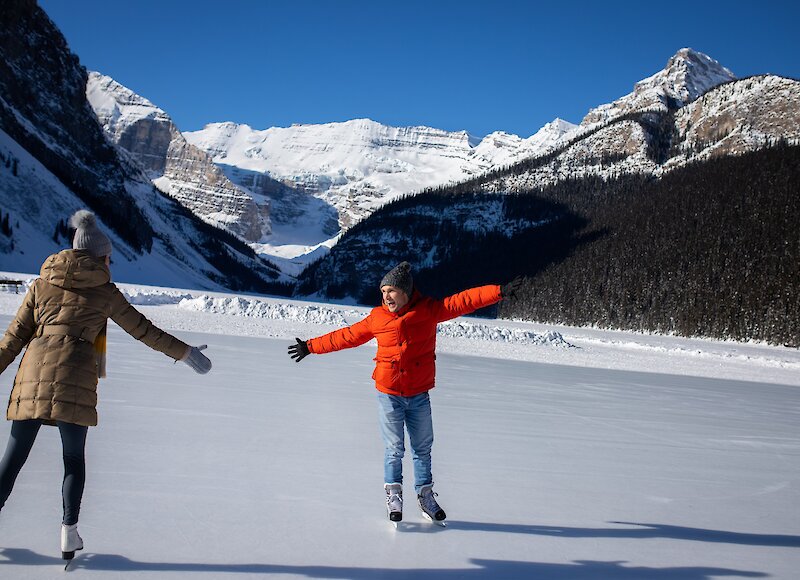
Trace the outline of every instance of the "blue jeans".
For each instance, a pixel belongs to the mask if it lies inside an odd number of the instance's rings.
[[[422,487],[433,483],[431,468],[431,451],[434,438],[429,394],[427,392],[411,397],[391,395],[378,392],[380,430],[383,437],[385,449],[384,464],[384,483],[402,483],[402,460],[405,452],[404,441],[405,437],[404,426],[408,431],[413,460],[415,480],[415,489],[418,493]]]

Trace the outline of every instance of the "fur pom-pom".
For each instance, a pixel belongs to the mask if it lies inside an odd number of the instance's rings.
[[[96,226],[96,219],[93,213],[84,209],[76,212],[70,219],[70,226],[74,229],[84,229]]]

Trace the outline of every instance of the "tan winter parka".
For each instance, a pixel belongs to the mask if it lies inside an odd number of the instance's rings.
[[[27,349],[20,364],[8,404],[7,420],[40,419],[50,423],[60,421],[87,426],[97,425],[97,399],[98,363],[93,342],[110,318],[132,336],[150,347],[178,360],[187,353],[188,345],[156,327],[130,304],[110,279],[110,273],[103,258],[95,258],[81,250],[65,250],[48,258],[42,266],[40,276],[31,286],[22,304],[0,343],[0,373],[6,369],[27,344]]]

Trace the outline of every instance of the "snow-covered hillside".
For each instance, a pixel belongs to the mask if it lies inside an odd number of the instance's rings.
[[[255,130],[248,126],[231,123],[210,124],[200,131],[183,133],[189,142],[208,153],[234,183],[271,197],[272,235],[253,247],[274,259],[285,258],[301,265],[318,256],[312,252],[332,246],[341,226],[346,228],[370,215],[376,208],[401,195],[462,180],[492,168],[500,167],[545,151],[563,140],[576,126],[559,119],[547,124],[531,137],[523,138],[498,131],[478,140],[465,132],[449,132],[428,127],[390,127],[365,118],[346,122]]]
[[[258,241],[270,231],[269,216],[269,200],[258,199],[249,191],[230,182],[206,154],[188,143],[166,113],[147,100],[107,76],[93,72],[88,75],[86,96],[109,139],[131,156],[158,187],[207,222],[226,229],[250,242]]]
[[[3,212],[11,216],[14,249],[7,248],[0,255],[0,263],[7,270],[29,270],[32,263],[42,263],[47,256],[69,246],[65,238],[56,236],[56,225],[86,205],[44,166],[0,129],[0,156],[17,160],[15,174],[4,167],[0,168],[0,198]],[[156,239],[152,252],[144,258],[131,251],[112,228],[102,225],[112,241],[114,248],[113,260],[116,275],[122,280],[135,280],[151,284],[187,285],[191,287],[223,289],[221,285],[215,284],[202,274],[203,261],[185,240],[177,239],[173,241],[183,257],[183,261],[173,260],[162,239]],[[152,188],[143,183],[128,182],[130,193],[138,197],[153,197]],[[165,229],[169,227],[153,210],[151,219]]]
[[[608,104],[601,105],[589,111],[580,124],[585,127],[600,122],[607,121],[633,111],[666,109],[671,106],[679,107],[694,101],[709,90],[719,85],[737,79],[733,73],[709,56],[688,48],[683,48],[670,58],[665,68],[653,75],[636,83],[632,92]]]
[[[210,154],[217,163],[243,170],[264,173],[294,189],[321,197],[339,210],[341,224],[346,227],[368,215],[376,207],[400,195],[466,178],[472,175],[543,151],[555,144],[575,126],[558,119],[527,139],[498,132],[479,140],[465,132],[449,132],[428,127],[390,127],[365,118],[345,122],[316,125],[296,125],[285,128],[274,127],[261,131],[232,123],[212,123],[200,131],[183,133],[187,140]]]
[[[7,224],[0,239],[0,269],[37,270],[47,255],[70,244],[66,222],[73,211],[83,207],[92,210],[113,239],[115,272],[124,280],[145,283],[171,283],[198,288],[247,288],[260,291],[281,287],[280,273],[229,232],[211,226],[154,187],[143,166],[105,134],[86,98],[88,75],[77,56],[71,53],[62,34],[35,1],[9,0],[3,3],[4,26],[0,28],[0,56],[5,64],[0,70],[0,206]],[[130,106],[146,106],[131,97]],[[210,172],[222,173],[209,161]]]
[[[371,379],[374,345],[292,362],[285,353],[294,336],[311,337],[364,314],[365,309],[184,290],[121,285],[133,302],[158,324],[193,344],[206,344],[215,368],[203,377],[147,348],[110,325],[108,375],[100,384],[100,425],[89,432],[87,485],[80,527],[87,548],[75,558],[70,575],[82,578],[311,578],[345,580],[402,579],[545,580],[702,580],[764,577],[793,580],[800,565],[800,527],[797,465],[800,458],[800,354],[793,349],[458,318],[453,324],[506,328],[564,339],[536,341],[495,339],[492,332],[439,333],[438,386],[432,392],[435,428],[434,473],[439,500],[448,513],[448,528],[433,527],[418,514],[409,482],[404,521],[396,531],[386,520],[382,484],[382,452]],[[62,468],[57,430],[45,428],[0,517],[0,575],[5,578],[42,580],[63,573],[58,544]],[[5,328],[23,295],[0,291],[0,325]],[[9,392],[15,368],[0,376],[0,392]],[[8,437],[9,423],[0,428],[0,444]]]

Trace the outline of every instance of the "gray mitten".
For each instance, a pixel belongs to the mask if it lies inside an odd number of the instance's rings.
[[[189,366],[196,372],[202,374],[206,374],[212,368],[212,363],[201,351],[207,348],[207,345],[202,345],[198,347],[190,347],[185,356],[181,360]]]

